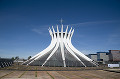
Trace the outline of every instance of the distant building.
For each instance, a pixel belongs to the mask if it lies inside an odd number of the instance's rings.
[[[89,54],[85,56],[87,56],[93,60],[99,63],[99,64],[103,64],[114,63],[120,63],[120,50],[109,50],[109,52],[97,52],[97,54]]]
[[[25,59],[17,59],[13,61],[16,62],[21,63],[25,61]]]
[[[97,59],[98,61],[103,63],[104,64],[109,61],[109,57],[108,54],[110,53],[106,52],[97,52]]]
[[[109,60],[112,61],[120,61],[120,50],[109,50]]]
[[[97,61],[97,54],[89,54],[88,57],[95,61]]]

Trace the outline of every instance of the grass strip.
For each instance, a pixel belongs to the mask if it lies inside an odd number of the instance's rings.
[[[21,78],[26,72],[25,70],[18,78]]]
[[[37,66],[36,68],[35,77],[37,77]]]
[[[12,72],[9,73],[4,75],[0,77],[0,79],[8,75],[14,73]]]
[[[51,74],[46,71],[49,76],[53,79],[54,79],[54,78]]]
[[[35,73],[35,77],[37,77],[37,70]]]

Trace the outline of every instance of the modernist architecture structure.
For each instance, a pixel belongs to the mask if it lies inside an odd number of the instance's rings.
[[[57,31],[54,30],[53,25],[52,27],[52,31],[49,27],[49,32],[52,39],[51,40],[51,44],[45,49],[39,53],[23,63],[23,65],[32,65],[47,66],[60,66],[64,67],[75,66],[81,66],[85,67],[90,66],[97,66],[97,64],[92,60],[79,51],[72,45],[71,40],[72,37],[74,32],[74,29],[72,29],[72,26],[69,32],[68,31],[68,25],[65,32],[63,30],[63,24],[60,25],[61,29],[59,32],[58,25],[57,26]]]

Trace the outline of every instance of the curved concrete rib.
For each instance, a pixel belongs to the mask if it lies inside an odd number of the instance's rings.
[[[81,57],[88,61],[97,66],[98,65],[94,62],[92,62],[92,60],[79,51],[72,45],[71,40],[72,36],[74,32],[74,29],[71,34],[71,35],[70,39],[67,39],[67,44],[68,42],[69,47],[71,47],[71,51],[72,50]]]
[[[76,49],[72,44],[68,43],[69,47],[71,47],[72,50],[81,57],[88,61],[97,66],[98,65],[89,58]]]
[[[53,42],[52,41],[53,41],[53,37],[51,29],[49,27],[49,32],[52,38],[52,40],[50,44],[48,47],[39,53],[32,57],[28,60],[22,63],[23,64],[29,63],[28,62],[33,60],[41,54],[41,52],[43,52],[47,50],[51,47]]]
[[[86,65],[76,56],[69,46],[67,42],[69,41],[70,36],[72,28],[71,28],[68,34],[67,38],[64,38],[64,43],[66,48],[76,59],[82,63],[82,66],[83,64],[86,68]],[[66,32],[67,34],[67,29]]]
[[[55,48],[54,49],[45,61],[42,66],[44,66],[47,62],[54,54],[57,50],[58,49],[60,40],[58,39],[60,39],[58,25],[57,28],[57,43]]]
[[[70,46],[73,51],[81,56],[88,61],[92,61],[92,60],[79,51],[72,45],[71,40],[74,30],[74,28],[71,34],[71,36],[69,35],[70,36],[67,40],[68,45]]]
[[[63,38],[63,26],[62,24],[61,33],[61,42],[60,40],[61,52],[63,61],[64,67],[66,67],[65,58],[64,51]],[[58,28],[57,27],[57,29],[58,29]]]
[[[48,52],[52,50],[55,46],[55,44],[51,44],[47,47],[49,48],[47,48],[41,52],[40,53],[38,56],[29,63],[27,65],[31,64],[33,62],[38,59],[44,55]]]
[[[69,47],[67,44],[67,42],[65,42],[64,41],[65,47],[74,57],[76,59],[81,62],[82,65],[86,67],[86,65],[79,59]]]
[[[49,47],[42,51],[42,52],[40,52],[40,54],[34,59],[31,62],[26,65],[28,65],[34,62],[36,60],[43,56],[43,55],[50,51],[55,47],[55,44],[56,44],[57,40],[56,40],[56,35],[55,34],[54,28],[52,27],[53,31],[54,34],[52,36],[53,37],[53,40],[51,41],[51,44],[48,46]],[[54,37],[53,36],[54,35]]]
[[[42,66],[44,66],[47,62],[57,50],[59,46],[59,42],[57,42],[56,47],[54,49],[45,61]]]

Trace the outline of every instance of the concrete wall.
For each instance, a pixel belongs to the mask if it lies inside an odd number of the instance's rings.
[[[120,61],[120,50],[109,50],[109,60],[112,61]]]
[[[88,57],[95,61],[97,61],[97,54],[89,54]]]
[[[108,52],[97,52],[98,60],[98,61],[102,60],[100,61],[109,61],[109,59]]]

